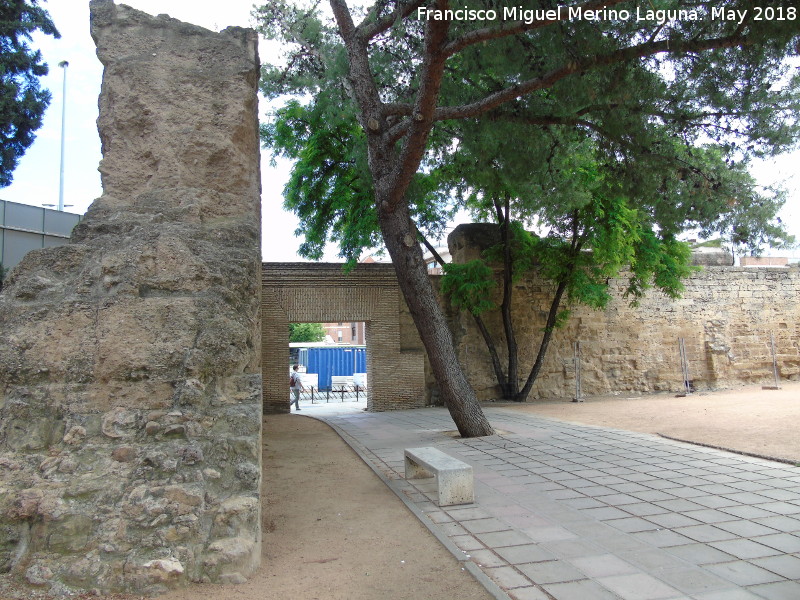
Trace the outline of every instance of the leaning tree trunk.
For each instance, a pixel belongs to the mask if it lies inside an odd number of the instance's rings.
[[[416,228],[405,205],[398,205],[394,211],[379,210],[379,219],[384,241],[394,265],[399,285],[426,350],[435,377],[440,387],[441,395],[462,437],[472,437],[492,435],[494,431],[483,413],[474,391],[467,380],[456,355],[451,332],[430,281],[421,250],[417,241]]]

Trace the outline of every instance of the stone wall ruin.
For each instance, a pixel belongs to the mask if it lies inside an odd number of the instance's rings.
[[[796,268],[741,268],[715,265],[726,262],[704,258],[705,266],[686,280],[682,299],[672,300],[652,289],[635,308],[623,296],[624,280],[611,280],[612,299],[604,311],[574,305],[568,324],[554,333],[544,365],[528,399],[572,398],[575,392],[574,342],[580,342],[582,391],[586,395],[631,392],[683,391],[683,383],[677,338],[684,338],[689,362],[689,376],[697,390],[722,389],[746,384],[774,382],[769,334],[774,335],[780,379],[800,379],[800,270]],[[552,286],[535,275],[526,276],[515,285],[512,307],[521,365],[531,368],[552,297]],[[499,392],[485,345],[471,317],[447,307],[459,357],[480,399],[497,399]],[[454,261],[465,262],[478,257],[483,248],[499,241],[494,225],[476,224],[457,227],[448,240]],[[505,361],[502,324],[497,310],[482,316],[499,345],[501,360]]]
[[[70,245],[30,253],[10,275],[0,297],[0,571],[58,597],[74,590],[155,592],[190,581],[241,582],[257,567],[260,557],[261,402],[260,345],[260,187],[256,89],[259,72],[256,33],[237,27],[216,33],[163,16],[153,17],[109,0],[91,0],[92,33],[104,71],[98,125],[105,154],[100,167],[104,191],[75,230]]]

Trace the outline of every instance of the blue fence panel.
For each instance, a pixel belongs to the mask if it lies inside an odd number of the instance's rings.
[[[332,376],[351,376],[356,372],[366,372],[366,347],[336,347],[309,347],[306,354],[301,352],[301,362],[306,368],[306,372],[318,374],[320,390],[330,388]],[[306,357],[307,362],[302,361]]]

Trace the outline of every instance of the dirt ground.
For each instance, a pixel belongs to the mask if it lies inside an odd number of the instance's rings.
[[[160,597],[166,600],[265,600],[290,598],[298,600],[415,600],[423,598],[430,600],[487,600],[491,597],[451,556],[404,505],[326,424],[296,414],[265,417],[263,566],[247,583],[235,586],[195,585]],[[507,406],[515,410],[568,421],[666,435],[673,438],[765,456],[800,462],[800,436],[796,434],[800,416],[800,383],[787,383],[779,390],[763,390],[758,385],[725,392],[697,393],[681,399],[669,393],[632,397],[614,396],[592,397],[579,404],[561,400]],[[115,596],[106,598],[131,599],[140,596]]]
[[[680,398],[672,394],[655,394],[624,397],[620,395],[585,398],[585,402],[577,403],[561,400],[508,405],[516,410],[567,421],[663,435],[668,437],[756,455],[800,463],[800,382],[783,382],[779,390],[765,390],[759,385],[718,392],[699,392]]]

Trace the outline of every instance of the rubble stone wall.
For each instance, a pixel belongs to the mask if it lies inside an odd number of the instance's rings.
[[[574,342],[580,342],[582,391],[586,395],[626,392],[683,391],[683,383],[678,338],[685,339],[690,378],[696,390],[726,388],[751,383],[774,383],[770,334],[774,336],[779,375],[783,380],[800,378],[800,270],[796,268],[746,268],[706,266],[686,280],[682,298],[674,301],[653,290],[635,308],[623,297],[624,280],[611,281],[613,299],[603,311],[575,305],[566,327],[555,332],[542,370],[529,398],[572,398],[575,393]],[[513,312],[521,369],[529,369],[535,357],[554,287],[533,275],[514,285]],[[459,355],[471,382],[481,399],[497,398],[499,394],[486,347],[471,317],[448,308]],[[495,239],[486,226],[467,226],[450,235],[451,254],[457,262],[470,260]],[[483,316],[499,345],[501,359],[505,361],[503,330],[498,311]]]
[[[260,560],[261,405],[260,332],[260,186],[256,88],[259,71],[256,33],[239,27],[216,33],[162,16],[153,17],[108,0],[91,0],[91,30],[104,71],[98,124],[104,153],[101,169],[104,192],[74,231],[70,245],[32,252],[12,271],[0,296],[0,571],[58,597],[74,590],[155,592],[191,581],[243,582]]]

